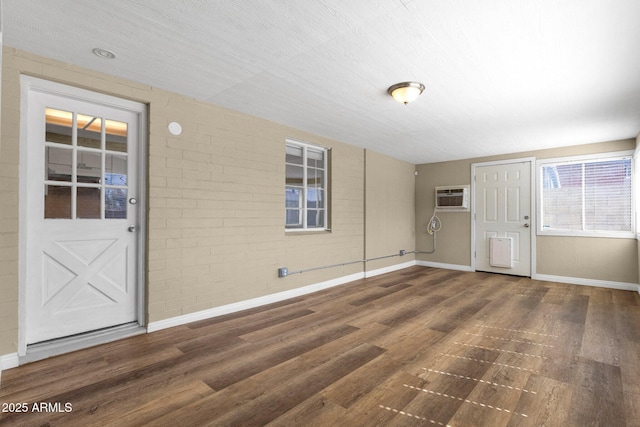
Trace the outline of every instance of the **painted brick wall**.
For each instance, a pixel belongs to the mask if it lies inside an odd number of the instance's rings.
[[[365,150],[157,89],[4,47],[2,79],[2,142],[0,146],[0,253],[0,355],[15,353],[18,340],[18,237],[20,102],[19,75],[23,73],[145,103],[149,105],[148,180],[148,225],[147,264],[148,321],[153,322],[362,272],[364,267],[358,264],[294,275],[282,279],[277,277],[277,268],[285,266],[292,271],[362,259],[364,255],[365,183]],[[331,232],[286,234],[284,230],[284,162],[286,137],[331,148]],[[183,127],[182,136],[172,136],[166,128],[170,121],[178,121]],[[413,201],[408,201],[407,210],[413,209]],[[392,165],[398,161],[387,158]]]
[[[401,249],[411,252],[415,249],[415,166],[399,160],[391,159],[381,154],[366,150],[366,255],[368,259],[394,254],[398,254]],[[369,271],[415,260],[415,254],[410,254],[402,257],[384,258],[367,263],[366,269]]]

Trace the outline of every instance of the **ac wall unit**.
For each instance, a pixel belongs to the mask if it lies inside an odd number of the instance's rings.
[[[435,186],[435,206],[437,210],[450,211],[469,211],[469,185],[458,185],[456,186]]]

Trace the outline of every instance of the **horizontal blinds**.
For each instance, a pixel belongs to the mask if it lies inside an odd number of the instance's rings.
[[[543,189],[542,194],[542,230],[609,231],[633,231],[632,209],[631,158],[617,158],[615,159],[546,164],[542,166]]]

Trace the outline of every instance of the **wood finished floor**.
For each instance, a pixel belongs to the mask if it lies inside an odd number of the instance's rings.
[[[525,278],[416,267],[356,282],[276,304],[123,340],[3,371],[0,392],[0,404],[27,402],[29,413],[0,413],[0,425],[61,426],[353,426],[640,426],[640,296],[635,292],[534,281]],[[70,402],[73,412],[33,413],[33,404],[42,402],[63,405]]]

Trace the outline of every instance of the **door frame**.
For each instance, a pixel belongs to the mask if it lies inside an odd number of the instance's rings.
[[[531,208],[530,219],[530,278],[536,276],[536,234],[537,217],[536,198],[536,157],[523,157],[521,158],[472,163],[471,168],[471,267],[472,271],[476,271],[476,181],[476,168],[487,166],[505,165],[526,162],[530,162],[530,204]]]
[[[28,189],[27,165],[30,160],[27,153],[29,122],[29,95],[33,92],[39,92],[130,111],[138,115],[137,156],[137,202],[139,231],[136,235],[136,244],[137,248],[136,265],[137,300],[136,307],[137,321],[127,327],[115,327],[110,330],[101,330],[70,337],[65,337],[48,342],[27,347],[26,312],[27,308],[26,297],[27,246],[28,210],[26,197],[19,197],[19,220],[18,224],[19,242],[19,280],[18,306],[19,310],[18,353],[20,363],[36,360],[137,334],[146,332],[146,269],[147,209],[147,105],[137,102],[31,76],[20,75],[21,88],[19,158],[19,194],[25,194]]]

